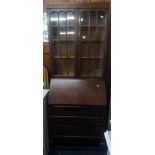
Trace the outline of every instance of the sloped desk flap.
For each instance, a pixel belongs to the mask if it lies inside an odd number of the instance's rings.
[[[50,87],[48,104],[61,104],[83,105],[106,105],[106,96],[105,81],[101,79],[52,79],[50,83]]]

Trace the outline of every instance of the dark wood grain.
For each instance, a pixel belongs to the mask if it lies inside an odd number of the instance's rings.
[[[49,104],[57,104],[64,105],[68,104],[75,105],[106,105],[106,96],[105,81],[101,79],[89,79],[85,80],[81,79],[52,79],[51,82],[50,86],[49,99]]]
[[[69,3],[49,3],[47,7],[47,10],[50,9],[54,8],[52,9],[57,9],[64,8],[62,9],[69,8],[74,8],[78,9],[77,8],[83,9],[90,8],[88,9],[92,8],[94,9],[98,8],[96,9],[101,8],[108,8],[110,7],[110,3],[108,2],[104,2],[100,3],[96,2],[90,3],[84,1],[84,2]]]
[[[52,140],[50,142],[52,143],[50,143],[52,148],[57,149],[82,149],[93,150],[100,149],[100,145],[101,143],[106,145],[105,141],[103,137],[84,137],[80,136],[76,137],[70,136],[51,136]]]
[[[89,136],[91,135],[93,137],[103,137],[104,135],[104,127],[88,126],[75,126],[59,125],[54,125],[50,124],[49,127],[49,134],[54,135],[58,135],[73,136],[77,136],[75,135],[82,136]]]
[[[103,127],[105,125],[106,119],[107,118],[95,117],[88,117],[72,116],[53,116],[49,117],[49,124],[65,125],[66,125],[70,126],[68,125],[81,126],[92,126]]]
[[[48,106],[48,110],[49,116],[76,116],[87,117],[85,116],[94,117],[106,117],[107,107],[108,106],[102,106],[90,105],[92,106],[84,105],[75,105],[77,106],[73,105],[69,104],[70,105],[65,104],[67,105],[53,105],[49,104]]]
[[[86,2],[109,2],[112,0],[48,0],[49,3],[66,3],[64,2],[69,3],[73,3]]]

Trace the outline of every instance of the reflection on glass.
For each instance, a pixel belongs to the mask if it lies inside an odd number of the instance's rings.
[[[89,25],[89,13],[86,11],[85,11],[81,13],[81,15],[80,19],[81,25]]]
[[[70,76],[74,76],[75,74],[75,60],[73,60],[69,59],[68,62],[68,75]]]
[[[70,26],[74,26],[75,18],[75,16],[73,12],[68,12],[67,15],[67,25]]]
[[[62,67],[61,65],[62,69],[62,76],[67,76],[67,59],[61,59],[61,63]]]
[[[60,12],[59,15],[59,20],[60,26],[66,26],[66,17],[67,19],[66,14],[65,12]]]
[[[50,14],[50,19],[51,23],[53,26],[57,26],[58,24],[58,13],[56,12],[54,12]]]
[[[95,11],[91,11],[90,14],[90,25],[96,25],[96,12]]]
[[[82,39],[85,40],[87,37],[84,35],[82,35]]]
[[[88,38],[88,28],[86,27],[81,27],[81,40],[86,41]]]
[[[66,39],[66,27],[62,26],[64,27],[60,26],[60,37],[61,41],[65,41]]]
[[[74,41],[75,33],[75,27],[72,27],[68,26],[67,29],[67,40],[70,41]]]
[[[98,25],[104,25],[105,23],[105,12],[101,11],[100,11],[97,13],[97,17]]]

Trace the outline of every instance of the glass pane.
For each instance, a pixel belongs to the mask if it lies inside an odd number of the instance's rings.
[[[66,41],[66,27],[63,26],[63,28],[61,25],[60,30],[60,37],[61,41]]]
[[[95,11],[91,11],[90,14],[90,25],[96,25],[96,12]]]
[[[60,12],[59,15],[59,22],[60,26],[66,26],[67,22],[66,20],[67,16],[66,18],[66,13],[64,12]]]
[[[88,28],[86,27],[81,27],[81,40],[85,41],[88,40]]]
[[[68,57],[71,58],[75,58],[75,45],[73,44],[69,44],[68,47]]]
[[[80,19],[81,25],[89,25],[89,13],[86,11],[85,11],[81,13],[81,15]]]
[[[104,25],[105,23],[105,12],[103,11],[99,11],[97,14],[98,25]]]
[[[62,69],[62,76],[67,76],[67,59],[61,59],[61,63],[62,67],[61,65]]]
[[[88,64],[89,62],[88,69],[88,76],[94,76],[94,61],[92,60],[87,60],[89,61]]]
[[[75,27],[69,27],[71,26],[67,27],[67,40],[70,41],[74,41],[75,35]]]
[[[54,12],[50,14],[50,19],[51,23],[53,26],[57,26],[58,24],[58,13],[56,12]]]
[[[57,43],[53,43],[53,47],[52,51],[54,59],[55,58],[59,58],[60,56],[60,45]]]
[[[81,76],[85,77],[89,75],[87,75],[88,71],[88,61],[86,60],[81,60],[81,69],[80,67],[81,71]]]
[[[66,27],[66,23],[67,25],[66,20],[66,13],[64,12],[60,12],[59,15],[59,22],[60,26],[59,24],[60,28],[60,37],[61,41],[65,41],[66,39],[66,30],[67,32]]]
[[[98,58],[103,58],[103,52],[104,54],[103,47],[104,47],[102,43],[98,43],[97,45],[96,56]]]
[[[67,15],[67,25],[70,26],[74,26],[75,22],[75,16],[73,12],[68,12]]]
[[[51,15],[51,26],[52,38],[53,42],[52,45],[52,56],[54,57],[53,62],[54,75],[67,76],[75,76],[75,41],[75,13],[73,12],[67,12],[61,11],[59,12],[53,12]]]
[[[90,43],[89,46],[89,51],[88,49],[89,53],[89,58],[94,58],[95,57],[95,53],[97,49],[95,47],[95,43]]]
[[[59,31],[57,27],[52,27],[52,33],[51,31],[52,35],[52,39],[54,40],[58,40],[59,38]]]
[[[87,43],[82,43],[81,46],[81,58],[88,58],[88,52],[87,45],[88,47]]]
[[[68,63],[68,75],[70,76],[74,76],[75,74],[75,60],[70,60],[69,58]]]
[[[54,75],[61,75],[61,71],[59,70],[61,70],[60,65],[60,59],[53,59],[53,65]]]
[[[62,43],[61,46],[61,58],[67,58],[67,45],[64,43]]]
[[[103,76],[102,75],[102,71],[103,67],[102,68],[103,64],[102,66],[102,60],[96,60],[95,69],[95,75],[99,77]]]
[[[100,41],[104,41],[105,34],[103,33],[105,33],[104,28],[105,27],[98,27],[97,30],[97,40]]]
[[[96,28],[95,27],[91,27],[89,33],[89,41],[95,41],[96,39]]]

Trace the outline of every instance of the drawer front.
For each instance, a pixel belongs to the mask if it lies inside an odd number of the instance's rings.
[[[106,122],[106,118],[94,117],[87,117],[71,116],[49,116],[49,124],[54,125],[66,125],[81,126],[101,126],[101,127],[105,126]]]
[[[103,137],[104,133],[104,129],[105,131],[104,127],[94,127],[82,126],[84,127],[78,126],[68,126],[56,125],[52,125],[54,126],[49,126],[49,134],[52,135],[57,135],[72,136],[81,136],[96,137]]]
[[[81,148],[88,148],[93,149],[100,148],[101,146],[101,144],[105,144],[106,145],[104,138],[94,138],[78,137],[58,137],[56,136],[55,138],[55,136],[51,138],[50,144],[53,149],[53,147],[58,148],[70,148],[68,149],[76,147]]]
[[[108,106],[71,106],[67,105],[63,106],[59,105],[48,105],[48,114],[52,114],[54,116],[89,116],[102,117],[106,117],[107,107]]]

